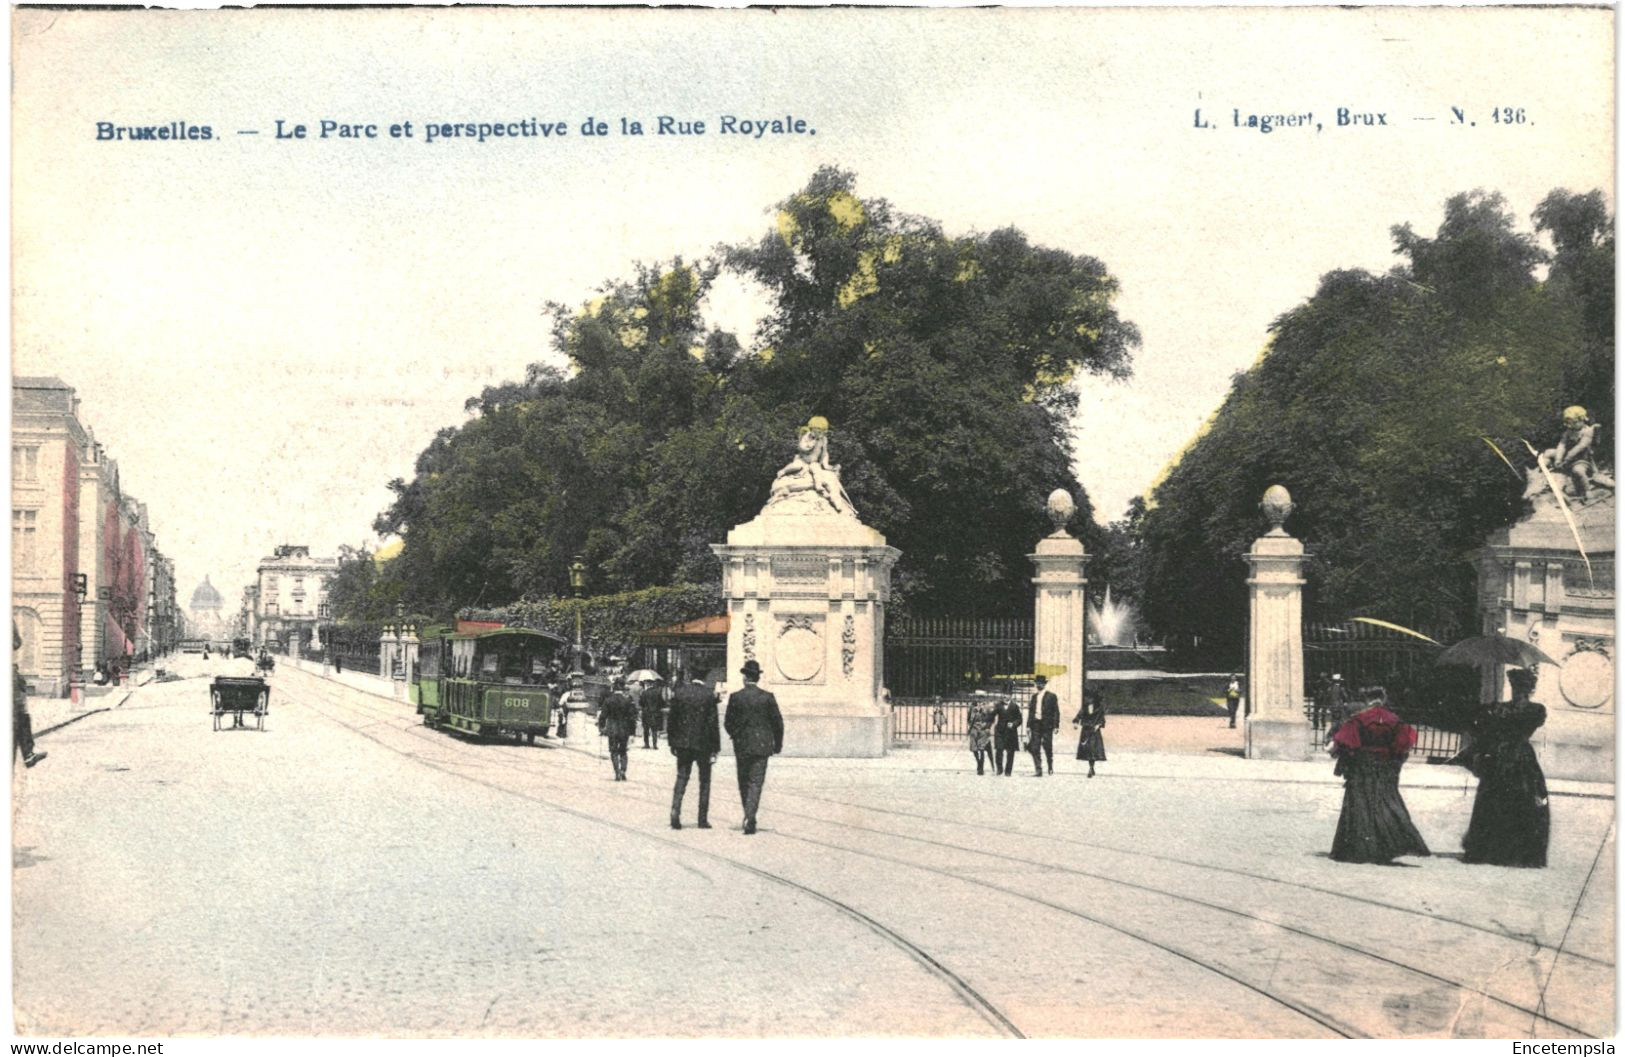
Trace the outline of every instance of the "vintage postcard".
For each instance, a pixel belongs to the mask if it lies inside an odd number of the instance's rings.
[[[1611,1040],[1617,1029],[1614,661],[1615,16],[1610,7],[833,9],[431,8],[82,9],[28,5],[12,9],[12,1034],[46,1054],[122,1039],[135,1054],[223,1039],[903,1038]]]

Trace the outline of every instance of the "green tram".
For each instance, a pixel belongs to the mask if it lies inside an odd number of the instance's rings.
[[[448,629],[429,629],[421,641],[418,664],[410,685],[410,696],[425,724],[479,736],[504,736],[534,744],[537,734],[546,734],[552,722],[556,696],[549,680],[555,677],[557,660],[568,654],[569,646],[564,639],[543,631],[525,628],[502,628],[455,634]]]

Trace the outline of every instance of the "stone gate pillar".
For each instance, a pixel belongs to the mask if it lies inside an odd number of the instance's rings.
[[[1256,541],[1247,556],[1251,569],[1249,581],[1250,608],[1249,667],[1247,694],[1250,710],[1245,729],[1246,757],[1255,759],[1306,760],[1310,757],[1311,731],[1303,706],[1305,675],[1302,630],[1302,600],[1304,553],[1303,543],[1287,534],[1282,526],[1293,506],[1289,492],[1278,484],[1268,488],[1260,505],[1272,528]]]
[[[1086,608],[1085,548],[1064,528],[1077,509],[1072,498],[1065,489],[1056,489],[1048,498],[1047,509],[1056,530],[1038,542],[1035,553],[1028,555],[1034,566],[1034,672],[1048,677],[1048,689],[1057,695],[1064,721],[1081,707],[1085,678]]]
[[[391,678],[395,657],[395,651],[398,640],[395,635],[393,625],[386,625],[380,637],[379,670],[379,677],[386,679]]]

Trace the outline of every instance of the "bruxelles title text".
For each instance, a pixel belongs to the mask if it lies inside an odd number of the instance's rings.
[[[262,136],[279,141],[310,141],[417,140],[427,144],[454,140],[478,142],[524,139],[608,138],[618,136],[697,137],[710,135],[759,140],[790,136],[813,136],[817,131],[808,119],[792,114],[757,116],[726,114],[719,117],[693,118],[658,115],[651,118],[620,117],[603,119],[591,115],[581,121],[530,117],[490,121],[379,121],[327,118],[305,121],[278,117],[269,127],[230,130],[240,137]],[[113,121],[95,122],[95,140],[111,142],[161,141],[176,142],[214,141],[229,136],[213,126],[181,119],[154,124],[123,124]]]

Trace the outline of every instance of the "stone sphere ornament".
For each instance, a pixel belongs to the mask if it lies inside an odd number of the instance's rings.
[[[1268,535],[1273,536],[1283,536],[1287,535],[1283,527],[1285,521],[1291,514],[1294,508],[1294,504],[1288,490],[1283,486],[1276,484],[1267,489],[1262,498],[1260,508],[1271,526]]]
[[[1049,496],[1046,503],[1046,510],[1054,526],[1057,533],[1064,533],[1066,524],[1070,521],[1076,512],[1076,504],[1068,491],[1058,487]]]

